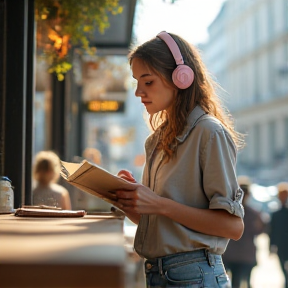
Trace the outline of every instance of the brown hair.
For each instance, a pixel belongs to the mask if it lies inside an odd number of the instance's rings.
[[[161,142],[158,147],[165,151],[169,160],[177,150],[177,144],[176,136],[182,132],[187,122],[188,116],[195,105],[199,105],[206,113],[211,115],[218,119],[228,131],[235,143],[237,148],[243,147],[244,143],[243,135],[235,131],[232,118],[227,109],[222,104],[216,91],[220,87],[211,77],[201,59],[199,51],[179,36],[169,33],[176,42],[181,52],[185,64],[189,66],[193,69],[195,76],[194,81],[191,86],[186,89],[177,89],[177,95],[173,104],[173,108],[169,115],[164,111],[149,115],[149,121],[151,126],[154,131],[161,126],[162,133]],[[160,38],[156,37],[133,49],[129,55],[130,66],[134,58],[138,58],[143,60],[147,66],[172,88],[177,88],[172,81],[172,73],[176,66],[175,61],[167,45]]]

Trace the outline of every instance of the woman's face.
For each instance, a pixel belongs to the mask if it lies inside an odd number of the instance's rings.
[[[137,87],[135,93],[136,96],[141,98],[141,101],[149,114],[153,114],[165,110],[169,113],[169,109],[171,108],[175,96],[177,92],[176,90],[170,87],[157,75],[152,71],[145,65],[144,61],[138,58],[133,58],[131,65],[132,73],[137,82]]]

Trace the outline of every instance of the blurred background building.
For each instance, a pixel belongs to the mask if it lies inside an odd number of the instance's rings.
[[[265,186],[271,185],[288,178],[288,2],[284,0],[226,0],[223,5],[221,10],[209,27],[209,39],[206,43],[199,45],[203,52],[206,64],[213,75],[224,89],[221,93],[226,105],[234,117],[236,126],[239,131],[247,135],[245,149],[239,154],[238,163],[238,173],[248,175],[256,182]]]

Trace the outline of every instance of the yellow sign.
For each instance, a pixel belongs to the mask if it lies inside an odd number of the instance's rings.
[[[124,101],[108,100],[95,100],[87,102],[87,110],[90,112],[124,112]]]

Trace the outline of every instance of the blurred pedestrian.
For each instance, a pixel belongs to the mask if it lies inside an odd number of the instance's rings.
[[[93,163],[97,165],[101,165],[102,163],[102,157],[101,153],[98,149],[94,148],[86,148],[83,152],[83,157],[88,161]]]
[[[191,45],[182,38],[164,31],[152,39],[134,49],[129,56],[130,64],[136,84],[135,96],[139,98],[149,114],[152,132],[145,142],[146,160],[141,184],[136,182],[132,174],[126,170],[119,171],[119,176],[134,183],[134,189],[130,191],[117,190],[118,201],[116,205],[125,212],[126,216],[138,225],[134,243],[135,251],[145,260],[145,270],[147,287],[230,287],[230,281],[226,274],[222,261],[222,256],[229,239],[239,239],[243,231],[243,208],[241,204],[243,193],[238,184],[235,170],[237,150],[243,142],[242,135],[235,131],[229,114],[223,107],[217,94],[217,85],[210,77],[196,47]]]
[[[251,274],[253,267],[257,265],[256,256],[256,247],[254,241],[256,236],[263,232],[265,225],[261,217],[261,213],[257,211],[250,207],[248,203],[251,196],[250,185],[251,187],[251,179],[247,176],[238,176],[238,182],[241,188],[244,192],[243,204],[245,212],[244,221],[244,231],[242,237],[238,241],[230,240],[230,241],[223,256],[223,261],[226,268],[232,275],[232,288],[240,288],[241,282],[245,282],[247,288],[251,288],[250,282]]]
[[[288,193],[288,182],[281,182],[277,184],[278,196],[281,204],[281,208],[276,212],[272,213],[271,218],[269,235],[270,237],[270,253],[277,253],[280,263],[285,279],[285,287],[288,288],[288,209],[287,205]]]
[[[61,208],[67,210],[71,210],[71,205],[70,196],[68,190],[62,186],[56,183],[58,181],[60,174],[60,160],[58,156],[54,152],[50,151],[41,151],[36,155],[33,170],[33,177],[36,182],[36,187],[32,190],[33,200],[33,205],[44,205],[56,207]]]

